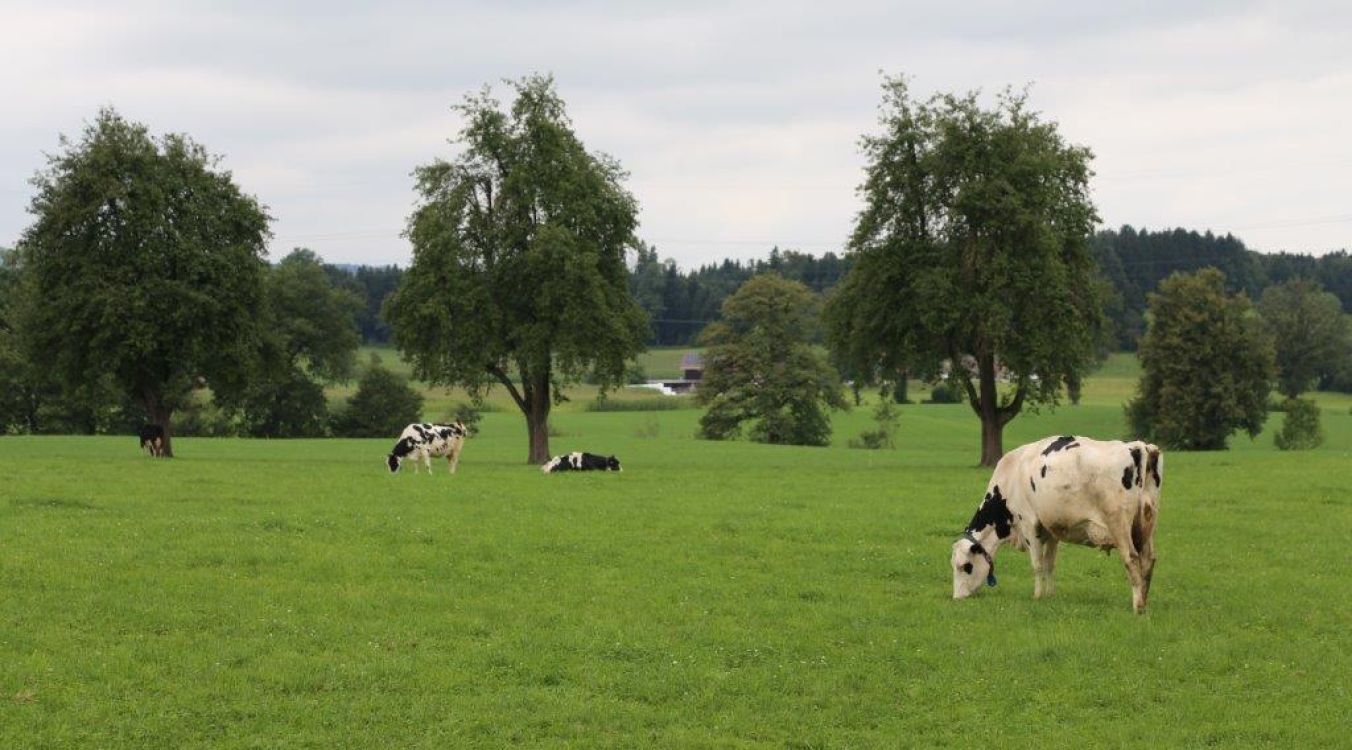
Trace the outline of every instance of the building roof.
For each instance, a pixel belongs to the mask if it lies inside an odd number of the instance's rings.
[[[702,356],[696,352],[686,352],[682,357],[680,366],[682,370],[693,369],[703,369],[704,366]]]

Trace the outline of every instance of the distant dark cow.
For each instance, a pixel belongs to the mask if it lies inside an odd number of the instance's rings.
[[[162,426],[153,424],[145,424],[140,427],[138,431],[141,449],[156,457],[162,456],[164,448],[164,431]]]
[[[1051,595],[1058,544],[1063,542],[1119,551],[1133,590],[1132,605],[1136,613],[1145,610],[1156,558],[1153,539],[1158,514],[1164,469],[1162,453],[1157,446],[1142,442],[1097,441],[1079,436],[1051,437],[1016,448],[1001,458],[988,485],[983,501],[952,550],[953,597],[960,600],[976,592],[983,582],[995,586],[994,561],[998,548],[1007,543],[1029,552],[1035,576],[1035,598]]]
[[[457,468],[459,456],[468,433],[467,427],[458,421],[450,425],[423,423],[411,424],[404,429],[391,452],[387,457],[387,466],[391,473],[397,472],[404,460],[422,461],[430,476],[431,472],[431,457],[447,457],[450,473],[454,474]],[[415,462],[415,474],[417,469]]]
[[[554,473],[570,471],[621,471],[620,461],[614,456],[606,456],[581,452],[575,452],[555,457],[542,466],[542,472],[547,473]]]

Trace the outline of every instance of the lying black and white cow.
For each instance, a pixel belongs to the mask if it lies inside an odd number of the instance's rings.
[[[1137,613],[1145,610],[1155,561],[1153,535],[1157,518],[1163,474],[1163,457],[1157,446],[1142,442],[1099,441],[1076,436],[1050,437],[1015,449],[1002,456],[988,485],[986,495],[964,533],[952,548],[953,597],[960,600],[976,592],[983,582],[995,586],[994,560],[999,547],[1006,542],[1029,551],[1035,576],[1035,598],[1051,595],[1057,550],[1060,541],[1119,551],[1133,589],[1132,606]]]
[[[164,441],[164,430],[161,425],[151,424],[144,424],[138,430],[141,450],[149,453],[149,455],[157,457],[163,455]]]
[[[422,461],[431,475],[431,457],[447,457],[450,473],[455,474],[463,444],[468,432],[464,424],[458,421],[450,425],[423,423],[409,424],[400,435],[392,451],[387,457],[387,465],[391,473],[397,472],[404,460]],[[418,468],[415,462],[415,474]]]
[[[543,473],[555,473],[569,471],[590,471],[594,470],[607,471],[621,471],[620,461],[614,456],[605,456],[581,452],[574,452],[569,454],[556,456],[542,466]]]

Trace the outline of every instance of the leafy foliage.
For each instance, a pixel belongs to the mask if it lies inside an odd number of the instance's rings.
[[[900,412],[896,407],[893,399],[885,397],[880,399],[872,414],[878,426],[876,429],[863,431],[858,438],[853,438],[848,442],[850,448],[867,449],[890,449],[895,447],[895,436],[900,419]]]
[[[640,244],[629,284],[631,292],[650,318],[652,326],[650,342],[660,346],[692,344],[706,325],[718,319],[725,299],[750,278],[763,273],[777,273],[787,279],[800,282],[818,294],[836,285],[849,269],[851,260],[828,252],[819,257],[802,252],[772,248],[766,258],[747,261],[730,259],[684,271],[678,268],[674,260],[659,261],[657,248]]]
[[[1266,288],[1258,305],[1263,319],[1275,343],[1278,390],[1289,399],[1294,399],[1313,386],[1323,377],[1333,374],[1346,367],[1352,356],[1352,329],[1344,315],[1337,297],[1324,291],[1317,282],[1304,279],[1295,279]]]
[[[345,437],[395,437],[410,423],[422,421],[423,396],[411,387],[406,378],[389,370],[373,359],[361,377],[356,392],[333,418],[333,434]]]
[[[963,399],[962,388],[954,379],[950,379],[941,381],[935,384],[930,393],[927,403],[938,404],[952,404],[961,403]]]
[[[325,435],[328,428],[329,416],[323,386],[296,368],[285,368],[254,380],[247,387],[240,411],[240,434],[256,437],[320,437]]]
[[[1088,193],[1090,151],[1064,142],[1055,126],[1027,108],[1026,95],[1005,91],[993,109],[982,109],[975,96],[938,95],[923,103],[913,100],[903,78],[885,80],[880,132],[861,141],[868,163],[862,191],[865,201],[850,241],[852,269],[829,299],[826,310],[828,341],[841,369],[866,382],[887,381],[906,371],[935,376],[947,361],[982,423],[982,464],[993,465],[1002,454],[1002,429],[1027,403],[1056,403],[1061,387],[1096,363],[1103,324],[1101,281],[1087,239],[1097,218]],[[999,394],[996,380],[1000,366],[1008,369],[1014,383],[1012,393]],[[970,356],[977,381],[962,362]]]
[[[204,148],[182,134],[151,137],[144,126],[127,121],[110,109],[104,109],[76,144],[62,138],[62,149],[33,180],[37,192],[29,209],[37,219],[23,234],[18,250],[32,286],[29,359],[40,358],[68,391],[91,386],[109,376],[120,391],[140,403],[152,421],[166,428],[166,453],[172,455],[171,416],[202,377],[219,393],[241,389],[250,369],[257,340],[256,313],[262,299],[263,257],[268,217],[255,199],[242,193]]]
[[[701,340],[706,346],[704,375],[697,392],[697,401],[709,409],[700,421],[700,436],[710,439],[727,439],[738,435],[744,423],[751,422],[750,438],[754,441],[779,444],[828,445],[831,431],[826,408],[847,408],[836,373],[809,343],[816,321],[817,299],[806,286],[771,273],[752,278],[723,303],[722,321],[708,326]]]
[[[361,304],[356,316],[357,326],[362,342],[368,344],[385,344],[390,341],[391,331],[382,316],[383,307],[388,298],[397,288],[405,271],[396,265],[375,266],[361,265],[354,266],[325,264],[324,269],[334,286],[344,289],[352,293]]]
[[[1275,369],[1273,344],[1246,296],[1226,294],[1224,275],[1217,269],[1205,269],[1194,274],[1175,273],[1160,285],[1160,292],[1149,295],[1149,325],[1138,352],[1143,370],[1136,397],[1125,407],[1133,434],[1172,449],[1213,450],[1226,448],[1230,434],[1240,427],[1256,437],[1267,418],[1266,401]]]
[[[1308,399],[1288,398],[1283,405],[1285,416],[1282,428],[1274,436],[1274,444],[1280,450],[1307,450],[1315,448],[1324,443],[1325,436],[1320,420],[1320,409],[1314,401]]]
[[[266,282],[267,331],[285,363],[325,381],[340,381],[351,377],[355,364],[355,355],[360,339],[355,319],[362,302],[354,292],[335,285],[319,257],[309,249],[297,248],[270,269]]]
[[[635,245],[636,203],[621,183],[626,175],[614,159],[587,151],[574,132],[550,78],[536,76],[515,83],[516,101],[505,112],[487,90],[468,97],[459,109],[466,123],[459,137],[464,151],[454,162],[438,161],[415,170],[422,202],[409,219],[408,236],[413,246],[413,263],[386,308],[397,346],[409,356],[419,377],[433,383],[462,385],[476,396],[493,383],[505,387],[526,417],[530,442],[528,461],[539,464],[549,458],[547,424],[550,407],[563,398],[563,390],[589,372],[603,388],[624,382],[625,362],[640,351],[648,328],[644,314],[629,295],[625,251]]]
[[[269,270],[266,276],[259,358],[246,387],[237,396],[220,399],[230,412],[239,411],[242,434],[259,437],[313,437],[325,434],[328,420],[327,405],[322,386],[316,380],[332,382],[349,378],[353,370],[359,337],[354,318],[361,304],[352,291],[336,287],[320,260],[312,251],[297,248]]]

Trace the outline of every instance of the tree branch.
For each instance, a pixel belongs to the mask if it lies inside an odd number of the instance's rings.
[[[498,365],[489,365],[488,370],[504,386],[523,413],[528,413],[528,408],[526,401],[503,369]]]
[[[1001,427],[1010,421],[1020,412],[1028,390],[1028,379],[1026,375],[1021,375],[1016,388],[1015,396],[1011,402],[998,408],[997,413],[998,411]]]
[[[978,417],[982,417],[980,398],[971,381],[970,375],[954,347],[949,346],[950,368],[950,377],[959,372],[961,373],[961,379],[967,393],[969,406]]]

